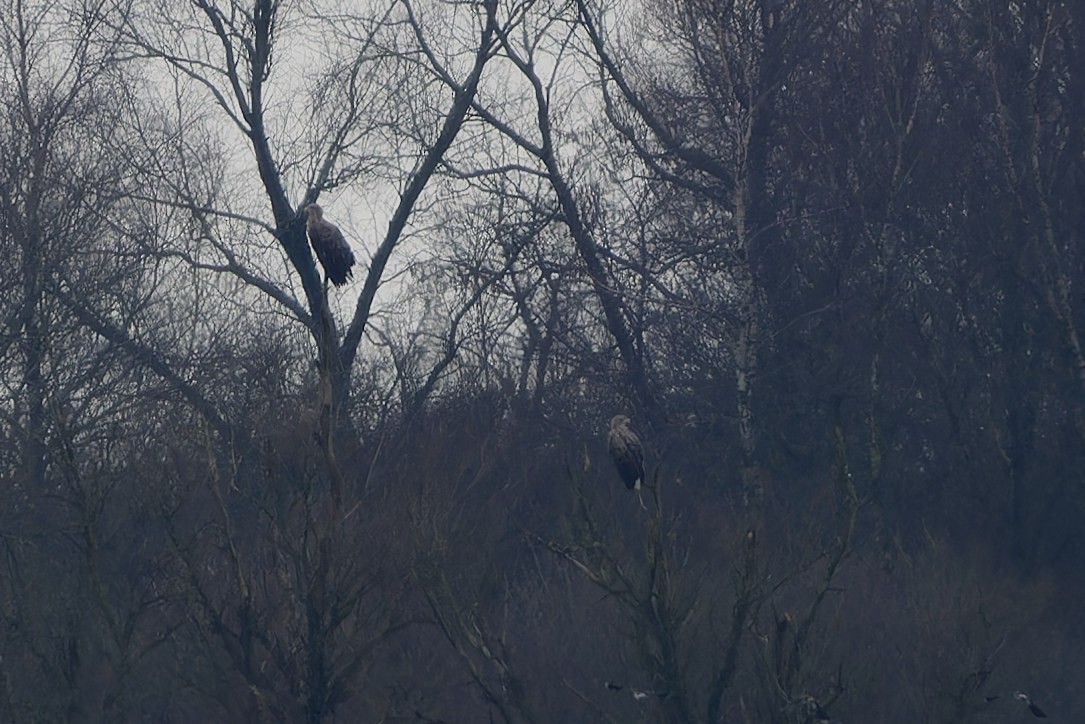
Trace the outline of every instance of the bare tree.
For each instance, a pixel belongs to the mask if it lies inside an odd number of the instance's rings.
[[[493,4],[480,6],[476,23],[478,36],[464,82],[458,83],[449,110],[437,118],[440,129],[435,136],[420,139],[420,160],[403,181],[399,201],[391,213],[388,232],[374,253],[351,321],[341,339],[324,303],[321,281],[305,236],[304,219],[299,210],[330,188],[341,188],[357,182],[380,160],[373,156],[374,138],[382,131],[378,114],[384,110],[381,94],[392,94],[403,77],[403,61],[382,45],[382,35],[396,29],[395,3],[375,18],[339,18],[346,31],[337,36],[334,24],[316,15],[317,31],[347,45],[348,58],[333,60],[324,78],[309,78],[305,86],[293,89],[276,84],[276,70],[291,60],[279,57],[280,46],[305,37],[309,20],[277,2],[266,0],[252,5],[198,2],[186,10],[192,17],[183,20],[167,14],[151,20],[133,11],[123,17],[121,27],[135,52],[163,61],[166,69],[193,83],[206,93],[250,147],[251,158],[273,218],[269,224],[250,219],[275,237],[302,283],[306,301],[303,308],[292,301],[281,282],[263,278],[242,265],[226,244],[218,247],[225,260],[220,270],[239,275],[284,305],[306,326],[321,346],[321,356],[336,400],[348,392],[347,381],[381,281],[415,204],[460,130],[489,54],[496,20]],[[304,129],[309,138],[294,138],[283,125],[284,109],[267,101],[277,92],[306,93],[310,95],[312,122]],[[227,209],[204,208],[196,198],[161,199],[186,206],[202,216],[233,213]],[[277,148],[291,149],[303,143],[310,149],[308,159],[292,159]],[[388,77],[384,86],[372,81],[382,73]],[[289,201],[295,191],[299,202]]]
[[[136,218],[128,197],[133,187],[120,146],[127,134],[120,109],[129,77],[117,66],[117,37],[106,30],[107,3],[56,4],[13,1],[0,8],[4,114],[0,126],[0,245],[6,289],[0,311],[5,324],[0,343],[0,421],[11,449],[0,473],[5,504],[2,512],[4,579],[2,594],[6,646],[14,653],[2,662],[4,716],[16,722],[37,715],[68,719],[124,721],[146,710],[148,696],[138,693],[139,666],[156,655],[174,621],[155,585],[165,579],[168,562],[157,556],[141,557],[122,537],[133,517],[145,515],[149,500],[122,474],[145,431],[132,424],[134,416],[152,411],[156,384],[144,384],[135,356],[177,384],[164,395],[185,394],[185,384],[158,352],[152,352],[136,337],[153,310],[138,289],[154,272],[114,234],[113,225]],[[45,701],[38,691],[64,692]],[[198,407],[206,402],[198,393],[189,397]]]
[[[616,346],[630,386],[652,425],[662,424],[662,412],[646,368],[644,351],[638,348],[628,320],[620,290],[604,266],[598,244],[584,217],[583,201],[578,200],[570,171],[561,159],[552,103],[561,72],[568,71],[563,61],[571,51],[572,35],[559,7],[548,4],[526,4],[516,6],[515,12],[524,13],[526,26],[523,33],[515,34],[502,30],[498,34],[503,65],[526,82],[526,100],[534,127],[524,128],[506,116],[506,110],[484,99],[474,103],[474,110],[494,129],[530,159],[535,167],[515,164],[508,170],[538,176],[546,181],[554,200],[554,213],[560,214],[572,239],[604,318],[608,335]],[[454,86],[456,81],[438,57],[428,54],[432,69],[447,85]],[[547,64],[557,61],[546,71],[542,63],[545,56]]]
[[[646,81],[636,88],[636,76],[651,77],[649,69],[633,69],[634,58],[621,65],[615,58],[621,51],[602,32],[602,12],[590,3],[577,2],[578,19],[587,35],[604,78],[603,88],[608,118],[647,166],[665,180],[688,189],[719,208],[729,229],[724,244],[732,249],[727,283],[735,289],[729,343],[734,374],[736,407],[744,489],[748,498],[759,499],[763,482],[757,466],[754,400],[764,317],[764,292],[757,277],[758,255],[775,220],[767,217],[764,199],[774,100],[787,80],[786,58],[782,51],[783,38],[797,18],[790,18],[781,4],[770,2],[717,3],[681,2],[677,13],[658,12],[664,30],[656,40],[676,53],[680,70],[674,77]]]

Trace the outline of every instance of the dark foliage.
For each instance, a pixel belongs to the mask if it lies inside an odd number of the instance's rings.
[[[243,119],[276,220],[272,228],[308,303],[246,267],[226,224],[244,215],[208,212],[224,192],[210,151],[161,118],[135,114],[131,52],[164,59],[111,8],[63,16],[16,0],[0,4],[0,295],[0,720],[15,722],[766,722],[1001,722],[1081,719],[1085,638],[1085,345],[1082,341],[1085,215],[1085,2],[710,0],[642,3],[641,44],[624,45],[597,3],[531,4],[524,15],[479,10],[483,42],[440,124],[402,98],[403,116],[372,126],[397,138],[418,134],[427,150],[364,283],[362,313],[342,336],[319,290],[293,205],[275,164],[258,102],[271,70],[278,4],[259,0],[252,17],[197,0],[193,13],[223,29],[212,40],[241,49],[229,71],[251,105]],[[558,89],[541,81],[529,33],[566,29],[589,62],[598,106],[590,147],[613,178],[567,153]],[[406,336],[368,313],[410,214],[435,213],[434,260],[404,272],[421,317]],[[380,19],[402,36],[328,73],[354,92],[369,58],[428,64],[423,87],[456,85],[426,43],[426,16],[405,12]],[[502,121],[494,96],[475,92],[492,56],[529,81],[532,131]],[[638,421],[645,490],[630,495],[608,459],[606,422],[621,412]],[[479,161],[494,133],[537,166]],[[412,205],[438,167],[455,192],[416,212]],[[353,157],[342,147],[344,183],[381,164]],[[346,118],[365,118],[363,101],[345,93]],[[463,118],[484,129],[457,147]],[[47,57],[25,17],[55,42]]]

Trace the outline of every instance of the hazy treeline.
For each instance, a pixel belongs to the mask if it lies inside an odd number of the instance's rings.
[[[1056,722],[1083,715],[1085,468],[1085,258],[1085,4],[1060,0],[642,0],[393,0],[361,3],[260,0],[0,0],[0,720],[16,722],[817,722],[1014,722],[1033,718],[1014,692],[1023,689]],[[304,205],[318,200],[360,257],[353,284],[328,291],[305,238]],[[645,441],[651,481],[641,497],[624,490],[605,455],[606,422],[628,413]]]

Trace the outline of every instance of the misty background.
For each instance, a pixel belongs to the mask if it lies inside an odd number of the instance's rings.
[[[14,722],[758,722],[1004,723],[1035,719],[1020,690],[1053,721],[1081,721],[1085,642],[1085,345],[1082,341],[1085,203],[1085,4],[1066,0],[383,0],[0,0],[0,720]],[[327,290],[306,238],[304,206],[318,200],[359,258],[352,284]],[[641,496],[625,490],[606,454],[605,427],[614,414],[629,415],[644,442],[649,481]]]

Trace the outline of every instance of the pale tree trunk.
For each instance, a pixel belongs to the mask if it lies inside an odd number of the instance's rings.
[[[737,332],[732,346],[735,369],[736,408],[741,456],[741,478],[744,501],[749,505],[761,500],[764,494],[764,482],[757,463],[757,447],[754,410],[754,395],[758,373],[759,315],[758,292],[749,263],[749,240],[746,176],[740,172],[733,200],[735,227],[739,247],[744,250],[739,267],[735,269],[741,307]]]

